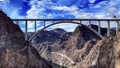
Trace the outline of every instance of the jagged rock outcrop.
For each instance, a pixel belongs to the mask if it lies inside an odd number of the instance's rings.
[[[58,50],[62,49],[62,45],[61,44],[69,38],[71,34],[71,32],[66,32],[65,30],[61,29],[56,29],[49,31],[45,30],[41,31],[38,31],[35,36],[31,41],[32,45],[33,46],[39,51],[40,55],[47,59],[49,59],[49,57],[47,55],[51,54],[49,53],[55,51],[60,51]]]
[[[14,24],[10,18],[6,16],[6,14],[2,11],[0,11],[0,68],[51,68],[50,64],[49,66],[46,60],[39,56],[39,54],[35,48],[34,48],[25,41],[24,34],[21,30],[18,25]]]
[[[41,35],[44,39],[45,38],[47,39],[45,40],[40,43],[38,41],[39,46],[37,48],[41,56],[42,56],[46,59],[51,61],[52,62],[57,64],[58,65],[69,68],[118,68],[120,67],[119,64],[120,64],[119,59],[119,54],[120,50],[119,46],[120,44],[119,39],[114,36],[106,38],[103,40],[102,40],[94,33],[89,29],[84,26],[78,26],[72,34],[73,35],[69,35],[66,40],[62,41],[62,40],[59,40],[60,41],[58,42],[63,41],[61,43],[57,43],[58,41],[58,36],[61,36],[62,39],[63,37],[61,33],[65,33],[63,31],[59,33],[57,29],[55,31],[57,33],[61,35],[57,35],[57,36],[53,34],[53,36],[51,35],[54,32],[50,31],[51,32],[51,34],[49,32],[48,30],[47,32],[49,33],[39,33],[37,36],[39,40],[41,39],[42,41]],[[101,33],[104,37],[106,34],[106,28],[101,28]],[[94,25],[91,25],[92,28],[98,31],[98,26]],[[52,40],[52,44],[47,44],[49,43],[49,39],[53,38]],[[57,68],[61,68],[58,66],[54,67]],[[55,38],[57,39],[53,40],[54,38],[53,37],[57,37]],[[34,42],[37,39],[33,39]],[[35,42],[33,46],[36,46]],[[49,35],[45,35],[48,34],[51,36],[49,37],[48,37]],[[110,32],[114,32],[113,30]],[[44,42],[44,46],[43,44]]]
[[[83,47],[84,45],[87,41],[95,39],[100,40],[100,37],[97,35],[92,31],[88,28],[87,28],[84,26],[78,26],[74,31],[71,37],[68,39],[66,47],[68,49],[72,49],[74,47],[78,49],[84,48]],[[93,25],[92,24],[92,26],[93,26]]]
[[[95,66],[93,67],[98,68],[120,68],[120,39],[117,37],[111,37],[107,38],[103,41],[101,46],[100,46],[98,58]]]
[[[100,40],[94,37],[96,35],[91,35],[95,33],[89,34],[90,32],[87,33],[91,36],[93,37],[88,40],[89,41],[83,42],[84,44],[81,49],[78,50],[76,48],[75,44],[72,45],[72,48],[68,48],[71,50],[67,50],[70,52],[68,54],[69,58],[72,54],[72,57],[70,57],[74,60],[77,60],[76,64],[69,66],[69,68],[79,68],[77,67],[84,68],[119,68],[120,61],[118,60],[120,60],[119,55],[120,48],[119,47],[120,43],[119,39],[120,41],[119,37],[113,36],[107,37],[103,40]],[[79,38],[83,37],[82,40],[86,40],[84,38],[87,36],[79,36],[75,38]],[[84,35],[88,35],[80,30],[82,29],[79,29]],[[80,41],[81,43],[81,40],[77,40]],[[75,51],[77,50],[77,52]]]
[[[96,46],[95,44],[94,46],[90,51],[88,55],[86,57],[85,56],[83,60],[75,65],[68,67],[71,68],[79,68],[77,67],[84,68],[120,68],[120,39],[117,37],[109,37],[105,39],[97,42]]]
[[[77,64],[78,63],[82,62],[83,60],[84,59],[88,56],[90,52],[97,43],[98,40],[101,40],[99,36],[97,35],[92,31],[84,26],[78,26],[74,31],[70,38],[64,43],[66,43],[65,47],[64,51],[65,49],[65,53],[68,57],[69,55],[69,59],[70,57],[71,59],[74,63],[69,64],[72,66]],[[92,26],[94,26],[93,24]],[[69,65],[68,66],[69,68]]]
[[[78,26],[72,34],[73,35],[70,35],[62,30],[58,29],[57,29],[50,31],[44,31],[38,32],[39,34],[35,36],[37,37],[33,38],[32,42],[33,41],[38,41],[38,45],[36,42],[34,42],[33,46],[35,46],[38,50],[41,56],[42,56],[48,60],[51,60],[49,61],[54,62],[59,65],[63,66],[68,67],[72,65],[74,65],[82,60],[85,56],[89,54],[89,51],[93,48],[97,41],[98,40],[100,40],[100,38],[94,33],[89,29],[84,26]],[[38,39],[40,40],[42,40],[42,42],[40,42],[37,40]],[[50,43],[50,42],[52,39],[52,44],[47,44]],[[61,39],[64,38],[66,37],[68,37],[64,40]],[[37,38],[36,40],[35,38]],[[58,32],[59,31],[61,32]],[[69,36],[66,36],[67,35]]]
[[[71,33],[70,32],[66,32],[65,30],[59,28],[49,31],[46,30],[38,31],[35,36],[32,40],[31,43],[34,44],[34,43],[37,44],[45,42],[49,42],[46,44],[50,43],[52,44],[53,43],[60,42],[58,43],[65,41],[70,37]]]

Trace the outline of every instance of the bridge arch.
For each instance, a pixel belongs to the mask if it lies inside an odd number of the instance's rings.
[[[63,22],[59,22],[53,23],[44,27],[38,31],[41,31],[49,27],[57,24],[66,23],[71,23],[80,25],[84,26],[89,29],[97,35],[102,39],[103,39],[105,38],[94,29],[88,26],[78,22],[74,22],[70,21],[71,22],[67,22],[61,21]],[[37,32],[33,34],[28,40],[29,41],[33,40],[32,39],[33,37],[34,39],[34,37],[37,33]]]

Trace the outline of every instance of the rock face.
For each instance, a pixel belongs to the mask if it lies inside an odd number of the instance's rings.
[[[36,35],[31,42],[32,43],[38,44],[41,43],[46,42],[50,43],[51,41],[51,44],[56,42],[60,42],[58,43],[65,41],[69,38],[72,33],[68,32],[65,31],[65,30],[58,28],[50,31],[45,30],[41,31],[38,31]]]
[[[115,38],[111,37],[109,38],[108,38],[104,40],[102,45],[99,50],[99,53],[96,65],[95,64],[95,68],[120,68],[120,42],[118,38]]]
[[[98,44],[94,45],[94,46],[90,51],[88,55],[85,57],[84,58],[82,61],[73,66],[68,67],[71,68],[78,68],[76,67],[85,68],[120,68],[120,40],[119,42],[120,39],[119,39],[115,37],[111,37],[107,38],[104,40],[102,40],[98,42],[96,43]]]
[[[6,16],[6,14],[2,12],[4,11],[0,11],[0,68],[51,68],[50,64],[49,66],[46,60],[39,56],[39,55],[36,49],[29,45],[25,40],[23,32],[21,30],[18,25],[14,24],[10,18]]]
[[[63,44],[64,41],[68,40],[69,36],[70,38],[71,32],[66,32],[65,30],[61,29],[55,29],[50,31],[43,30],[45,31],[39,31],[41,32],[38,31],[36,35],[32,40],[31,42],[33,47],[34,46],[37,50],[38,50],[41,56],[47,59],[49,59],[49,57],[47,55],[54,51],[60,51],[58,50],[62,49],[62,45],[60,44]]]
[[[119,55],[120,49],[119,47],[120,43],[119,39],[114,36],[106,38],[103,40],[100,39],[97,35],[87,28],[83,26],[78,26],[71,35],[67,33],[62,30],[61,29],[59,33],[59,29],[56,29],[52,31],[46,31],[38,32],[38,35],[35,35],[37,36],[33,38],[31,42],[35,43],[32,45],[38,50],[40,55],[45,58],[45,59],[57,64],[57,65],[61,65],[60,66],[56,66],[54,65],[55,68],[61,68],[61,66],[66,67],[69,68],[120,68],[120,57]],[[106,34],[106,28],[101,28],[101,33],[104,37]],[[94,25],[90,26],[96,30],[98,30],[98,26]],[[65,37],[64,42],[62,39]],[[114,32],[113,30],[110,32]],[[40,41],[41,39],[42,41],[42,42]],[[36,42],[37,40],[38,42]],[[38,40],[39,38],[39,41]]]
[[[89,29],[84,26],[78,26],[75,30],[72,35],[68,40],[67,43],[66,48],[71,49],[74,47],[78,49],[84,48],[83,47],[84,45],[87,41],[95,39],[100,40],[100,37],[99,37],[93,32]],[[92,26],[94,26],[93,24]]]
[[[96,44],[97,40],[100,40],[100,38],[94,33],[87,28],[83,26],[78,26],[72,34],[60,29],[55,29],[51,31],[44,31],[38,32],[36,36],[33,38],[31,42],[34,44],[32,44],[39,52],[39,54],[47,60],[48,60],[62,66],[68,67],[75,64],[76,63],[81,61],[81,59],[83,59],[89,52],[92,47]]]
[[[72,48],[69,48],[68,52],[69,51],[68,55],[70,58],[70,55],[72,59],[75,60],[76,64],[69,66],[69,68],[79,68],[77,67],[82,68],[119,68],[120,66],[120,60],[119,62],[120,58],[119,56],[120,52],[119,54],[120,50],[119,46],[120,44],[119,37],[113,36],[108,37],[103,40],[101,40],[97,38],[96,38],[94,33],[90,34],[92,32],[86,32],[90,35],[85,34],[87,33],[82,32],[81,30],[81,28],[79,29],[80,31],[79,33],[81,33],[81,32],[86,36],[81,36],[82,35],[78,34],[75,36],[78,36],[77,38],[82,38],[82,40],[86,40],[84,39],[87,35],[87,37],[89,36],[89,38],[86,42],[82,42],[84,43],[82,47],[78,50],[76,48],[75,44],[72,45]],[[78,39],[77,41],[81,41],[80,42],[82,41]],[[69,40],[68,41],[70,44],[71,42],[69,42]],[[70,45],[69,43],[68,47]],[[78,32],[77,30],[76,32]],[[80,35],[79,37],[78,35],[79,35]],[[70,39],[71,41],[71,37]],[[90,38],[91,37],[93,38]]]

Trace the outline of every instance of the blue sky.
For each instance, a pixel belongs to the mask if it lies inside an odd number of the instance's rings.
[[[0,8],[10,17],[15,19],[18,18],[112,18],[113,15],[116,15],[118,19],[119,17],[120,19],[120,0],[0,0]],[[59,26],[61,26],[61,28],[64,28],[68,30],[69,31],[73,30],[72,29],[73,27],[74,29],[76,25],[69,25],[69,27],[71,27],[71,29],[64,26],[64,27],[60,25],[57,25],[53,27],[55,27],[55,28]],[[30,29],[31,27],[31,32],[33,27],[32,25],[34,24],[30,24],[29,27]],[[37,25],[40,26],[40,24]]]

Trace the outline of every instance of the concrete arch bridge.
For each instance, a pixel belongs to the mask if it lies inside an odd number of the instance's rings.
[[[107,33],[106,33],[108,38],[109,35],[110,37],[110,30],[111,24],[113,21],[115,25],[116,24],[115,28],[116,32],[116,36],[118,34],[120,26],[120,22],[119,24],[120,19],[13,19],[13,21],[17,24],[18,24],[22,21],[23,22],[24,20],[25,24],[25,33],[29,32],[28,31],[28,22],[30,21],[34,22],[34,26],[33,24],[34,28],[34,32],[36,32],[32,35],[34,36],[32,36],[28,39],[26,35],[26,40],[28,41],[32,40],[32,38],[36,35],[37,31],[37,25],[38,23],[43,24],[43,28],[39,29],[42,30],[43,30],[49,27],[57,24],[66,23],[71,23],[80,25],[84,26],[92,31],[96,34],[102,39],[104,39],[104,38],[101,34],[101,25],[102,21],[106,22],[106,25],[105,25],[107,29]],[[98,31],[94,30],[96,29],[91,28],[92,21],[93,23],[95,20],[98,24]],[[51,23],[47,25],[46,24],[47,21],[50,21]],[[86,22],[87,20],[88,24],[87,26],[84,22]],[[41,22],[36,22],[39,21]]]

